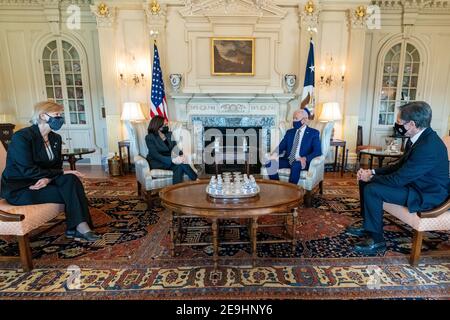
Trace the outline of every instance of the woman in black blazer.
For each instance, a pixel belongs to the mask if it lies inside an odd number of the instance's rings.
[[[197,175],[190,165],[187,162],[186,156],[182,152],[177,146],[175,141],[172,138],[172,133],[168,131],[168,127],[165,123],[164,117],[159,116],[154,116],[150,122],[148,129],[148,134],[146,137],[146,142],[148,150],[147,160],[149,163],[151,169],[158,169],[173,170],[173,185],[183,181],[183,174],[186,174],[192,180],[197,180]]]
[[[81,179],[83,175],[77,171],[64,171],[62,165],[62,137],[51,130],[58,131],[64,123],[64,119],[61,115],[64,107],[52,101],[45,101],[35,105],[32,121],[33,125],[15,132],[8,147],[6,166],[1,178],[1,196],[13,205],[27,205],[47,203],[60,203],[65,205],[66,221],[67,226],[66,237],[78,240],[96,241],[101,238],[91,230],[92,224],[87,201]]]

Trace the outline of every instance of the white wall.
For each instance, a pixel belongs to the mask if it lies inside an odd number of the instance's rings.
[[[161,1],[162,14],[154,16],[145,11],[149,1],[140,0],[118,1],[105,1],[113,15],[108,18],[95,18],[86,5],[83,6],[82,30],[73,32],[61,24],[61,32],[78,37],[85,47],[89,62],[91,93],[94,120],[100,113],[99,106],[105,104],[106,114],[108,148],[110,152],[117,150],[117,141],[128,136],[120,119],[123,101],[139,101],[148,116],[151,84],[151,71],[153,50],[151,30],[158,30],[159,34],[157,38],[171,119],[177,121],[173,102],[170,98],[171,88],[168,77],[171,73],[183,74],[182,92],[280,93],[285,91],[283,80],[285,74],[297,74],[297,93],[301,95],[310,36],[299,16],[306,1],[288,0],[276,0],[265,10],[262,18],[253,15],[245,8],[245,1],[235,0],[241,11],[224,14],[220,7],[205,17],[202,13],[190,16],[183,11],[183,2],[176,0]],[[316,115],[320,114],[322,102],[339,101],[344,119],[336,122],[335,138],[345,138],[351,155],[355,145],[356,128],[359,123],[364,129],[364,143],[380,144],[389,130],[372,127],[378,58],[381,48],[392,37],[407,34],[421,42],[428,55],[423,88],[420,97],[430,103],[433,108],[433,127],[441,135],[449,131],[450,115],[450,5],[446,0],[447,7],[434,8],[436,1],[423,8],[397,6],[384,8],[385,0],[376,1],[381,5],[381,29],[361,31],[352,25],[349,15],[360,5],[369,5],[369,0],[315,1],[320,10],[318,32],[311,35],[315,43],[316,79]],[[27,1],[17,1],[17,5],[0,5],[0,114],[4,113],[23,126],[30,115],[31,106],[41,97],[33,71],[33,42],[52,31],[51,15],[39,5],[26,5]],[[247,36],[256,38],[256,75],[251,77],[215,76],[210,75],[210,49],[209,38],[216,36]],[[327,54],[332,54],[337,68],[346,64],[346,84],[332,88],[318,87],[320,68]],[[120,83],[118,65],[123,62],[127,63],[134,54],[147,81],[136,86]],[[289,103],[292,109],[298,105],[298,98]],[[99,145],[106,139],[97,135]],[[132,66],[125,67],[126,74],[131,72]],[[87,4],[88,0],[77,0]]]
[[[91,106],[89,118],[93,120],[90,127],[95,139],[94,143],[97,148],[106,150],[105,137],[106,128],[101,113],[101,107],[103,103],[103,95],[97,27],[95,20],[90,11],[89,6],[81,4],[81,28],[77,30],[72,30],[67,27],[66,22],[68,17],[66,11],[68,3],[55,3],[50,7],[45,7],[39,3],[31,4],[19,1],[13,4],[4,3],[0,2],[0,115],[5,114],[8,120],[16,124],[17,129],[28,125],[33,109],[33,105],[37,102],[46,99],[45,88],[40,62],[42,53],[41,51],[44,39],[61,36],[79,44],[81,48],[81,54],[88,71],[87,78],[89,91],[85,92],[87,105]],[[98,164],[99,159],[95,159]]]

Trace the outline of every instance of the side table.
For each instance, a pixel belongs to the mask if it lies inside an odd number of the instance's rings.
[[[338,159],[338,153],[339,147],[342,147],[342,152],[341,171],[341,176],[343,176],[346,160],[346,141],[344,140],[336,139],[332,139],[330,142],[330,146],[334,146],[335,148],[335,158],[333,167],[333,171],[336,172],[337,163]]]
[[[126,172],[127,173],[131,172],[131,165],[130,146],[131,144],[129,140],[118,141],[119,156],[121,163],[121,173],[123,176]],[[122,151],[122,148],[126,148],[127,150],[127,163],[124,162]]]

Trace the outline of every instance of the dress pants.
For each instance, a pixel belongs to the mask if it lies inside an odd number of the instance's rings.
[[[11,205],[26,205],[50,203],[59,203],[65,205],[66,224],[68,230],[75,229],[80,223],[85,222],[92,228],[93,227],[89,211],[87,198],[86,198],[83,185],[79,178],[72,174],[64,174],[55,178],[45,187],[39,190],[22,189],[16,192],[13,197],[6,199]]]
[[[289,159],[281,158],[277,160],[272,160],[268,162],[265,166],[271,180],[279,180],[278,169],[282,169],[287,168],[291,169],[289,178],[289,182],[295,184],[297,184],[300,178],[301,170],[302,170],[301,163],[298,161],[294,161],[291,166],[288,160]]]
[[[366,182],[360,181],[359,186],[360,196],[361,214],[363,218],[363,228],[367,231],[381,235],[383,234],[383,202],[386,202],[406,206],[409,190],[405,187],[392,187],[373,182]]]
[[[169,170],[173,170],[173,184],[175,184],[183,182],[183,175],[186,174],[191,180],[195,180],[197,179],[197,175],[190,165],[188,164],[172,164]]]

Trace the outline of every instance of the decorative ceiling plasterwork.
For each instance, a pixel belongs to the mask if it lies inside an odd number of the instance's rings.
[[[103,2],[99,2],[99,3],[90,6],[91,12],[95,15],[98,27],[112,27],[115,21],[116,15],[116,8],[114,7],[109,6]]]
[[[392,10],[413,9],[417,9],[425,11],[439,11],[444,9],[446,11],[450,9],[450,0],[373,0],[371,4],[379,6],[383,10]]]
[[[225,1],[221,0],[203,0],[193,6],[192,9],[186,8],[179,10],[179,13],[184,17],[225,17],[230,16],[253,17],[276,18],[281,19],[286,16],[287,12],[281,8],[273,4],[264,5],[260,11],[256,10],[252,1],[246,0],[235,0],[229,4]]]

